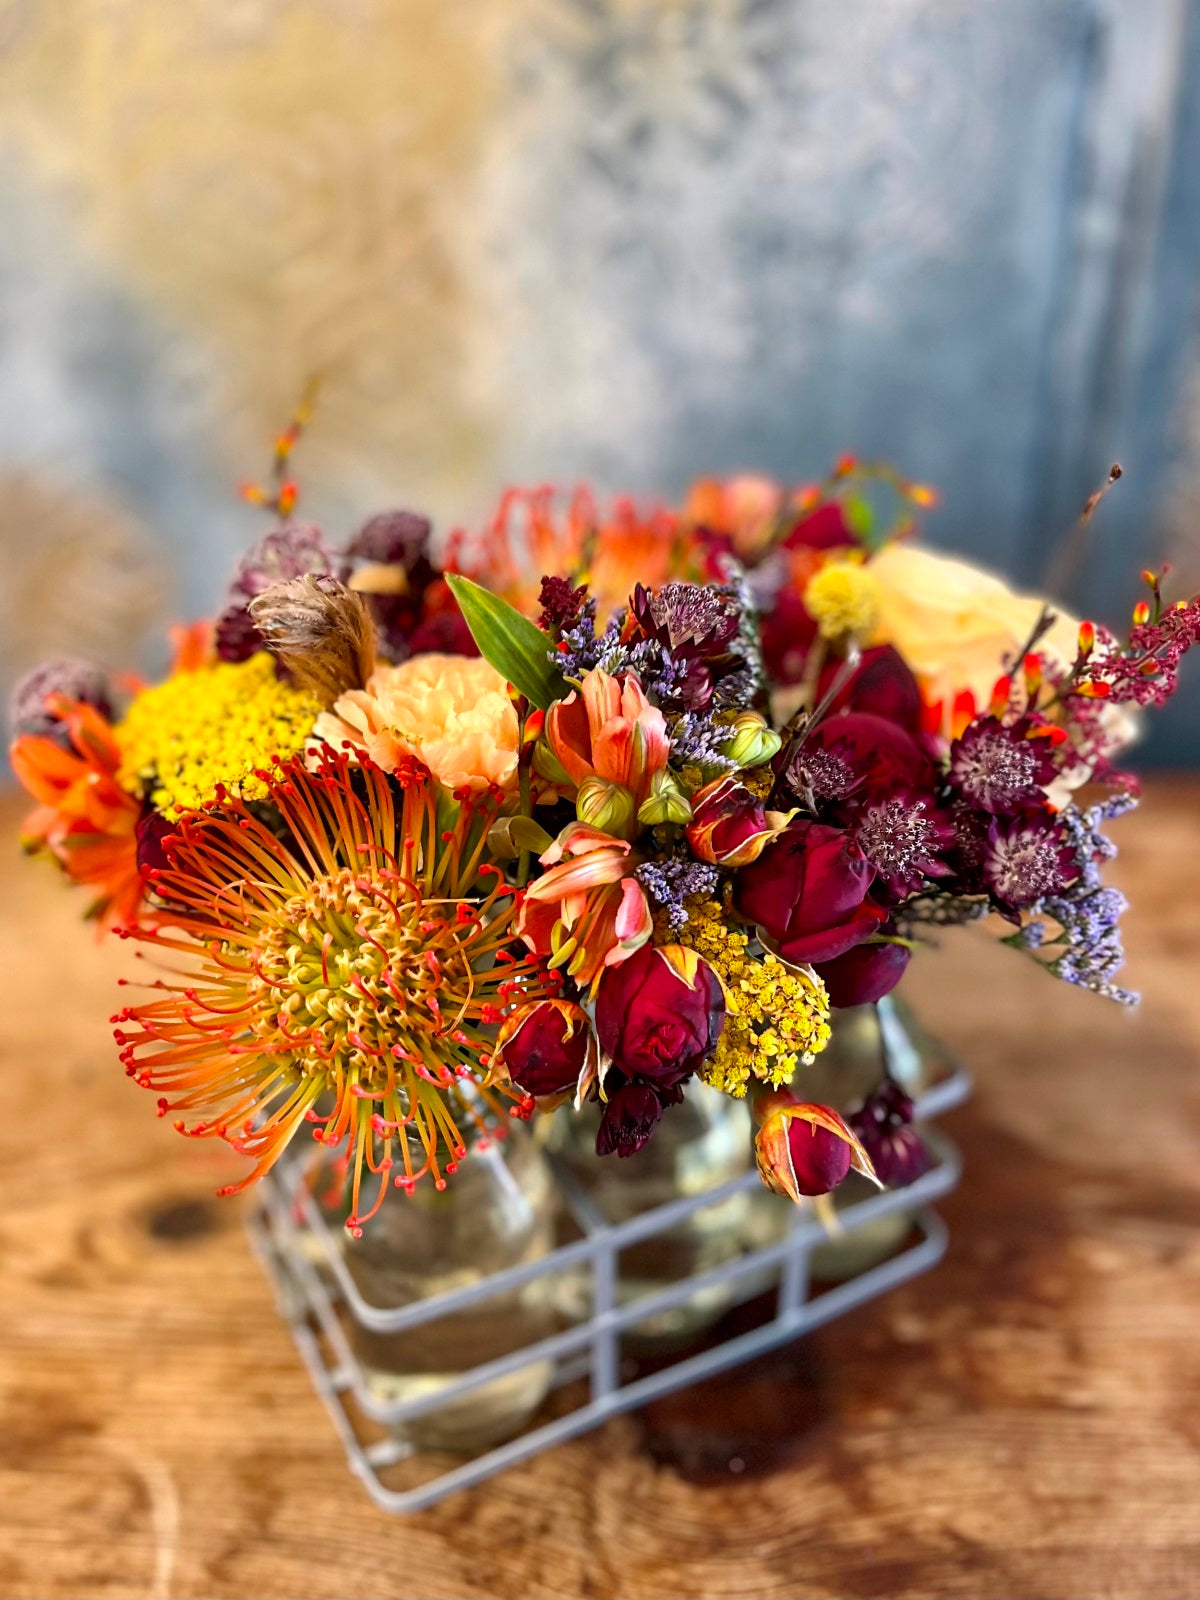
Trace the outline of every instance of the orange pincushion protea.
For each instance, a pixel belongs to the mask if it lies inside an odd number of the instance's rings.
[[[329,753],[311,773],[295,758],[269,776],[269,798],[286,827],[281,840],[240,801],[224,797],[219,810],[184,818],[167,844],[168,867],[153,875],[156,890],[173,909],[173,928],[132,934],[184,959],[184,970],[152,984],[155,996],[116,1015],[117,1037],[129,1076],[159,1095],[159,1113],[200,1112],[203,1120],[174,1126],[191,1135],[220,1137],[255,1163],[247,1178],[222,1192],[239,1191],[269,1169],[304,1123],[328,1146],[347,1141],[352,1231],[379,1208],[390,1182],[407,1191],[427,1172],[439,1188],[466,1152],[456,1115],[491,1130],[502,1107],[494,1086],[484,1086],[497,1027],[515,1007],[557,993],[557,980],[537,958],[511,954],[516,895],[481,856],[496,800],[462,795],[448,823],[444,793],[415,761],[389,777],[372,765]],[[381,1180],[369,1211],[359,1209],[364,1169]],[[515,1115],[528,1115],[533,1100],[512,1088]]]
[[[136,922],[142,907],[144,884],[138,869],[136,829],[142,805],[116,781],[123,757],[112,726],[95,706],[59,698],[50,704],[69,741],[69,748],[42,734],[24,734],[13,741],[11,761],[19,781],[40,805],[25,821],[21,842],[31,854],[51,854],[73,881],[99,891],[90,911],[102,927]]]
[[[507,490],[479,542],[460,532],[452,536],[447,563],[475,577],[527,615],[536,615],[542,574],[567,574],[588,585],[603,621],[625,603],[637,582],[654,589],[671,578],[700,578],[704,555],[696,549],[690,531],[673,512],[664,508],[642,509],[629,497],[621,497],[603,514],[590,490],[578,487],[561,507],[552,487]]]

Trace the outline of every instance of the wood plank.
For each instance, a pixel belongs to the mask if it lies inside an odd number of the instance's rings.
[[[911,995],[978,1074],[976,1098],[949,1123],[968,1159],[964,1186],[946,1207],[953,1243],[941,1270],[836,1324],[791,1355],[790,1395],[816,1382],[819,1406],[797,1406],[798,1439],[783,1471],[700,1486],[654,1460],[638,1419],[628,1418],[411,1520],[385,1518],[352,1479],[242,1235],[237,1204],[210,1197],[231,1168],[206,1145],[181,1142],[121,1074],[105,1024],[130,947],[97,945],[74,921],[79,902],[38,865],[0,859],[0,960],[6,977],[0,1172],[0,1593],[5,1596],[780,1596],[1175,1596],[1200,1588],[1200,1181],[1197,1177],[1200,904],[1199,781],[1155,782],[1141,814],[1119,825],[1124,852],[1117,876],[1133,896],[1131,980],[1147,997],[1136,1018],[1042,978],[976,931],[953,936],[912,973]],[[10,802],[0,812],[8,838],[17,810]]]

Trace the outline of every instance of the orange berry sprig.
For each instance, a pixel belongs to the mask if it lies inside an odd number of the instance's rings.
[[[283,522],[290,520],[299,496],[299,489],[296,481],[288,476],[288,465],[293,451],[314,413],[320,381],[314,376],[305,385],[302,397],[286,427],[276,439],[267,487],[248,482],[240,485],[239,494],[246,502],[260,507]]]

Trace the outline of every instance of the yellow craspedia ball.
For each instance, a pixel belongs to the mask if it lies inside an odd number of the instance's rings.
[[[219,785],[248,801],[264,797],[268,789],[255,772],[268,768],[273,756],[285,759],[303,750],[322,707],[316,696],[278,680],[273,658],[264,651],[241,663],[218,663],[179,673],[138,695],[115,732],[123,755],[117,781],[130,792],[146,798],[169,820],[215,799]]]
[[[804,605],[817,624],[821,636],[828,640],[842,639],[848,636],[860,641],[868,639],[877,625],[880,601],[879,589],[873,574],[859,562],[839,560],[829,562],[814,574],[806,586],[803,597]]]

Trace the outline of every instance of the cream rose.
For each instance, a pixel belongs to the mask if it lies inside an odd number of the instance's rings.
[[[493,784],[510,793],[517,783],[518,721],[503,677],[483,659],[430,653],[397,665],[383,664],[376,668],[365,689],[346,693],[316,721],[315,735],[340,750],[349,741],[385,770],[394,770],[403,756],[419,758],[450,791],[466,787],[477,792]]]
[[[921,681],[927,700],[951,705],[958,694],[969,690],[979,710],[987,706],[997,680],[1030,635],[1046,601],[1016,593],[996,576],[967,563],[906,543],[892,543],[871,559],[868,568],[877,582],[877,622],[873,643],[893,645]],[[1051,601],[1057,618],[1037,649],[1065,668],[1075,659],[1080,621]],[[1103,714],[1109,753],[1130,742],[1137,734],[1137,719],[1118,708],[1107,708]]]

